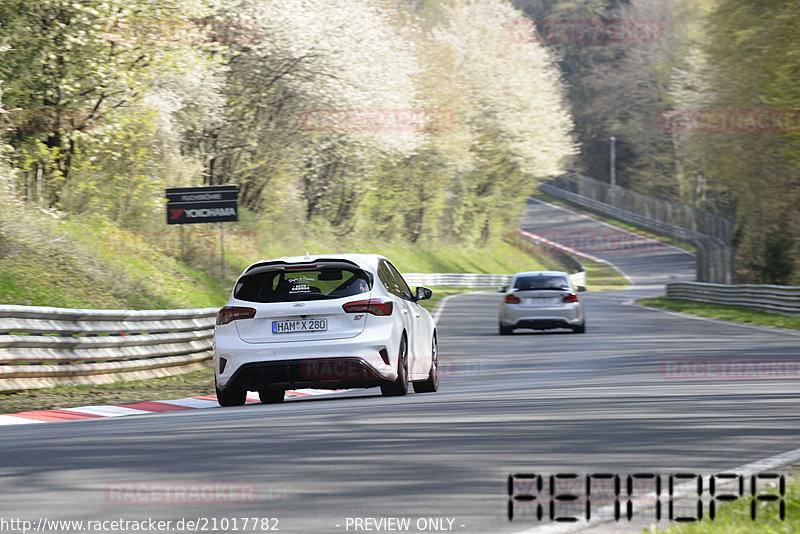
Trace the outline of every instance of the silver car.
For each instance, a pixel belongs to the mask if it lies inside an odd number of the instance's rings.
[[[533,271],[514,274],[509,286],[501,287],[498,291],[505,295],[500,305],[499,322],[499,334],[508,336],[517,328],[524,328],[542,330],[560,328],[568,328],[577,333],[585,333],[586,327],[583,302],[578,293],[585,291],[585,287],[573,285],[567,273],[558,271]]]

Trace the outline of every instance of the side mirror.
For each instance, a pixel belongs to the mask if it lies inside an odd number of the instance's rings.
[[[586,287],[580,285],[576,288],[578,292],[583,292],[587,291]]]
[[[432,297],[433,291],[429,288],[422,286],[416,288],[416,292],[415,293],[417,301],[427,300]]]
[[[496,292],[500,293],[504,293],[507,291],[508,287],[509,286],[502,286],[496,290],[498,291]]]

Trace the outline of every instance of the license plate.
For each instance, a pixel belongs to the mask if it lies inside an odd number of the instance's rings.
[[[308,319],[296,320],[274,321],[272,323],[272,334],[297,333],[308,332],[327,331],[327,319]]]
[[[547,297],[542,298],[533,298],[529,299],[529,305],[540,306],[555,304],[559,299]]]

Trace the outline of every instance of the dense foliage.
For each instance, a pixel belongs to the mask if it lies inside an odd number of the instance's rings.
[[[480,0],[439,4],[426,15],[407,2],[363,0],[133,0],[11,0],[0,7],[0,39],[11,47],[0,59],[0,78],[3,82],[7,140],[13,148],[14,186],[25,201],[71,214],[100,216],[126,228],[151,228],[162,221],[163,186],[237,183],[243,206],[281,235],[323,228],[328,232],[414,241],[422,238],[475,244],[503,235],[515,226],[525,198],[532,193],[537,178],[561,171],[573,150],[570,117],[563,104],[558,72],[544,46],[509,42],[507,24],[523,15],[502,0]]]
[[[796,110],[800,109],[800,90],[796,81],[800,58],[796,52],[800,36],[800,2],[780,0],[766,4],[749,0],[514,0],[530,19],[542,21],[653,21],[663,30],[658,38],[604,42],[564,39],[546,42],[562,70],[580,149],[575,169],[604,181],[609,178],[609,137],[616,136],[617,183],[637,191],[737,218],[737,280],[800,285],[800,172],[799,159],[800,127]],[[746,122],[731,125],[731,111],[774,112],[786,122],[779,128],[746,128]],[[720,123],[709,128],[693,128],[697,123],[675,128],[669,117],[705,119],[713,112]]]
[[[783,128],[675,129],[665,118],[717,110],[761,110],[786,115],[800,108],[800,90],[797,86],[800,3],[777,0],[766,9],[749,0],[179,0],[7,0],[0,5],[0,122],[0,175],[22,201],[76,217],[95,216],[127,229],[155,231],[162,224],[164,186],[237,183],[244,207],[276,237],[303,234],[480,245],[514,228],[524,202],[540,178],[571,168],[602,180],[609,176],[609,137],[617,137],[617,183],[638,191],[736,218],[738,280],[800,284],[800,150],[800,118]],[[644,22],[658,29],[643,39],[525,39],[523,21]]]

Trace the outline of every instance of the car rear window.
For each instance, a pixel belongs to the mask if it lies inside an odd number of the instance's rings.
[[[565,276],[553,275],[533,275],[529,276],[522,276],[517,278],[514,285],[514,289],[521,290],[546,290],[550,289],[557,290],[564,289],[569,290],[569,282]]]
[[[234,289],[234,295],[236,299],[253,302],[286,302],[331,299],[354,296],[371,290],[370,278],[365,271],[358,268],[338,265],[320,265],[304,266],[282,265],[260,268],[246,274],[239,279]]]

